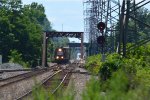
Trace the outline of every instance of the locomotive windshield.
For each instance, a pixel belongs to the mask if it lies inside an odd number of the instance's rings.
[[[54,62],[59,63],[68,63],[70,59],[70,55],[69,48],[68,48],[60,47],[62,48],[57,48],[55,49]]]
[[[58,51],[57,54],[58,55],[63,55],[63,52],[62,51]]]

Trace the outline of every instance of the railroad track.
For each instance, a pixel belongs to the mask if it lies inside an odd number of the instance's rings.
[[[27,78],[34,76],[38,74],[40,74],[48,70],[52,70],[57,69],[55,68],[59,65],[54,64],[56,65],[50,66],[50,68],[46,68],[36,69],[38,68],[30,69],[32,68],[24,69],[18,69],[14,70],[16,69],[12,70],[8,69],[0,70],[0,73],[8,72],[6,73],[11,72],[25,72],[20,74],[15,75],[5,78],[1,78],[0,81],[0,87],[2,87],[9,84],[14,83],[18,81],[20,81]]]
[[[24,90],[25,92],[29,90],[35,85],[35,80],[38,84],[39,83],[44,79],[51,75],[53,72],[53,70],[54,66],[51,68],[49,68],[37,69],[33,71],[33,70],[29,72],[22,74],[11,77],[5,79],[1,79],[0,82],[0,100],[12,100],[16,99],[19,95],[23,95],[24,94]]]
[[[39,74],[43,73],[44,71],[45,73],[45,68],[44,70],[40,70],[27,72],[22,74],[16,75],[12,77],[10,77],[3,79],[0,80],[0,88],[8,85],[14,83],[25,79],[36,75]]]
[[[32,98],[32,94],[31,96],[32,92],[32,89],[28,90],[27,92],[20,96],[15,99],[17,100],[28,100]],[[63,70],[59,70],[55,72],[54,73],[43,80],[42,81],[40,84],[40,86],[47,82],[50,78],[54,77],[57,73],[61,72]]]
[[[0,81],[0,100],[30,100],[25,98],[30,97],[31,97],[32,89],[34,85],[35,87],[35,83],[41,83],[41,85],[47,89],[49,89],[46,91],[48,91],[55,94],[57,90],[61,88],[62,87],[67,87],[68,83],[69,83],[70,77],[72,73],[72,71],[74,67],[68,67],[71,65],[76,65],[76,63],[73,63],[69,65],[60,65],[58,68],[58,65],[54,67],[51,68],[37,69],[33,71],[33,70],[23,74],[14,76],[10,78],[2,79]],[[57,83],[59,84],[55,87],[52,86],[54,85],[51,85],[55,83]],[[34,75],[34,79],[33,77]]]
[[[72,73],[68,73],[72,70],[65,71],[67,70],[62,68],[65,68],[61,66],[62,69],[61,69],[57,71],[52,75],[43,80],[41,84],[39,85],[42,86],[43,86],[47,92],[52,93],[50,94],[54,94],[59,90],[68,86],[71,74]],[[17,98],[16,100],[31,100],[33,99],[31,95],[32,94],[32,90],[29,91],[23,95]],[[49,99],[48,97],[47,100]]]

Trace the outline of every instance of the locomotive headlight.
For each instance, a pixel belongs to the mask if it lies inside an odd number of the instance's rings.
[[[63,49],[59,49],[57,50],[61,52],[62,50]]]
[[[59,56],[56,56],[56,59],[59,59]]]
[[[61,58],[63,59],[65,57],[62,56]]]

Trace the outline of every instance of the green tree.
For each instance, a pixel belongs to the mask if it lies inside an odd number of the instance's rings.
[[[41,57],[41,53],[42,35],[42,31],[45,30],[52,30],[50,22],[48,21],[46,17],[44,8],[41,4],[33,3],[31,5],[27,5],[23,6],[21,0],[1,0],[0,3],[0,8],[1,6],[0,13],[0,38],[1,36],[0,43],[1,47],[0,48],[0,54],[4,55],[3,56],[3,62],[7,62],[8,60],[8,55],[10,54],[10,50],[16,49],[14,50],[16,50],[22,54],[22,58],[24,61],[28,61],[31,63],[33,62],[35,67],[37,62],[37,58],[39,58]]]
[[[9,62],[16,63],[20,64],[25,67],[29,67],[29,65],[26,61],[26,64],[22,59],[22,54],[20,53],[16,50],[10,50]]]

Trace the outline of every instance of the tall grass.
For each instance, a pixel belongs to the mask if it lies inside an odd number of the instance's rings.
[[[32,92],[33,90],[32,95],[32,97],[27,99],[30,100],[30,99],[33,100],[74,100],[75,96],[74,87],[73,83],[71,82],[68,88],[64,89],[65,88],[62,88],[58,90],[53,94],[52,93],[51,89],[49,88],[50,89],[45,89],[44,87],[37,84],[36,84],[34,88],[33,86]]]

